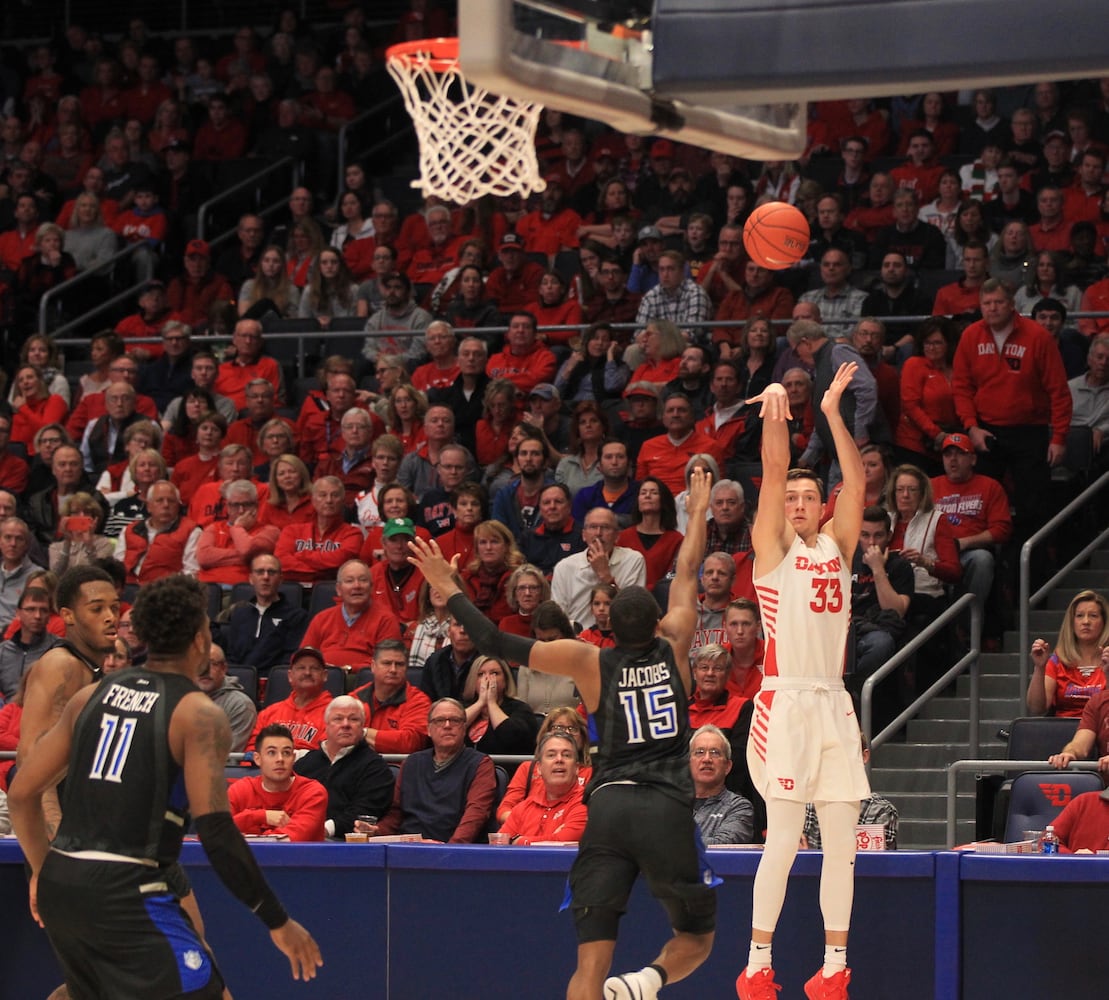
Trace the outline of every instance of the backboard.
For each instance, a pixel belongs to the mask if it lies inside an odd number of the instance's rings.
[[[677,87],[666,94],[655,87],[650,9],[638,3],[607,0],[459,0],[460,65],[467,80],[494,93],[501,93],[606,123],[618,131],[663,136],[737,156],[762,159],[794,158],[804,150],[806,106],[795,102],[757,104],[731,95],[715,103],[686,101]]]
[[[665,136],[722,152],[758,159],[796,158],[805,145],[806,102],[831,98],[868,97],[1056,79],[1109,75],[1109,46],[1098,26],[1103,20],[1090,0],[1054,0],[1049,8],[1031,0],[459,0],[460,62],[466,77],[489,89],[604,122],[621,131]]]

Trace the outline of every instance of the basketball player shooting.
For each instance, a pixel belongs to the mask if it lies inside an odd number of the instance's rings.
[[[752,537],[757,575],[755,582],[767,635],[763,685],[757,698],[747,751],[752,780],[767,802],[767,841],[754,882],[753,925],[748,964],[736,983],[739,1000],[774,1000],[780,987],[773,979],[771,944],[803,828],[806,802],[814,802],[825,846],[819,892],[825,930],[825,965],[804,985],[808,1000],[847,1000],[846,950],[852,903],[857,821],[861,799],[869,794],[856,715],[842,678],[850,611],[851,561],[860,533],[865,492],[861,457],[839,407],[857,365],[842,364],[822,401],[843,473],[843,488],[832,519],[822,530],[819,523],[824,509],[822,484],[809,470],[789,469],[789,407],[784,387],[775,383],[747,403],[761,403],[763,479]]]

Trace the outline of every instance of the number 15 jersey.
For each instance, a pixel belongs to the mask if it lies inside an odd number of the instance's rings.
[[[635,650],[619,647],[600,650],[601,692],[598,707],[593,717],[597,732],[597,752],[593,775],[586,796],[610,782],[631,782],[650,785],[686,804],[693,802],[693,788],[689,765],[688,700],[670,642],[656,638],[648,647]]]
[[[780,563],[770,572],[754,580],[766,636],[765,677],[839,678],[843,676],[847,634],[850,618],[851,568],[832,537],[821,532],[811,549],[798,535]]]

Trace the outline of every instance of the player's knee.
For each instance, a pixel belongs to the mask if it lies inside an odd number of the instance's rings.
[[[621,911],[604,907],[586,906],[573,909],[578,943],[583,944],[595,941],[616,941]]]

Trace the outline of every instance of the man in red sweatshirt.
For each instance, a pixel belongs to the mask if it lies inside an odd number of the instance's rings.
[[[327,817],[328,795],[326,788],[318,781],[296,774],[293,770],[296,752],[291,731],[281,724],[271,724],[258,733],[254,756],[261,772],[259,776],[245,777],[233,782],[227,791],[233,820],[240,831],[245,835],[282,836],[294,842],[324,841],[325,837],[325,821]]]
[[[367,743],[380,753],[411,753],[425,748],[430,745],[427,722],[431,701],[427,695],[408,681],[406,673],[408,654],[406,645],[400,639],[384,639],[375,646],[371,666],[373,677],[372,681],[354,690],[352,695],[365,703],[367,715],[365,733]]]
[[[1050,468],[1062,462],[1072,411],[1072,403],[1060,352],[1051,335],[1039,324],[1016,313],[1010,288],[1003,282],[991,278],[981,286],[980,303],[983,319],[967,327],[960,340],[954,358],[953,392],[957,414],[979,456],[978,471],[1002,481],[1007,473],[1012,476],[1017,541],[1027,538],[1046,521]]]

